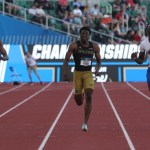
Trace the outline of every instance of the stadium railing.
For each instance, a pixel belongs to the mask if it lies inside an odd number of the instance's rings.
[[[44,25],[33,21],[30,18],[30,13],[29,15],[28,10],[30,9],[19,6],[18,5],[19,9],[19,13],[16,15],[8,14],[5,9],[5,5],[10,3],[8,3],[1,1],[0,2],[0,13],[2,13],[4,15],[8,15],[15,18],[24,20],[25,22],[34,23],[36,25],[41,26],[46,29],[50,29],[56,31],[66,34],[69,36],[71,36],[75,41],[78,37],[79,39],[79,33],[78,31],[82,27],[76,24],[65,22],[65,21],[49,15],[46,16],[46,20]],[[117,42],[118,43],[131,43],[131,41],[120,39],[122,38],[118,38],[114,37],[114,36],[113,32],[109,31],[109,33],[105,33],[102,31],[97,31],[93,29],[91,29],[92,33],[91,36],[91,40],[95,42],[107,44],[109,43],[113,43],[112,44]],[[15,37],[15,35],[11,37],[7,37],[7,39],[11,40],[9,39],[15,40],[14,38],[18,39],[18,37]],[[72,28],[76,31],[75,32],[71,32]],[[13,4],[11,5],[15,5],[17,4]],[[65,29],[63,28],[65,25]],[[44,40],[43,43],[45,43]],[[31,36],[32,38],[32,35]]]

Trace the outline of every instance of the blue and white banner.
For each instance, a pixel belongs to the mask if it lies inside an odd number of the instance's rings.
[[[58,82],[63,81],[62,68],[63,63],[66,52],[67,52],[68,46],[67,44],[42,45],[38,44],[39,45],[4,45],[5,50],[6,49],[9,56],[9,60],[5,62],[1,61],[0,64],[0,82],[10,82],[13,80],[21,80],[16,77],[16,79],[12,78],[10,67],[14,67],[17,74],[19,74],[22,81],[25,82],[29,82],[29,79],[25,62],[25,54],[28,50],[32,55],[32,56],[36,58],[37,60],[38,68],[37,66],[38,72],[44,82]],[[114,44],[107,45],[103,44],[105,45],[99,45],[101,50],[102,66],[100,70],[101,75],[95,78],[97,78],[97,82],[105,82],[112,81],[123,82],[127,81],[138,82],[142,82],[146,81],[146,73],[148,61],[147,58],[142,65],[139,65],[134,62],[131,58],[131,53],[134,52],[138,52],[139,50],[139,46],[135,44],[130,44],[112,45]],[[69,73],[71,80],[72,78],[72,73],[74,68],[74,64],[72,56],[69,63]],[[36,77],[33,72],[33,80],[34,82],[38,82],[38,81],[37,77]],[[93,66],[92,70],[94,73],[94,68],[95,62],[93,62]]]

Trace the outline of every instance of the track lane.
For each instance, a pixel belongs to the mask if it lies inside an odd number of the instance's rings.
[[[149,98],[146,99],[150,99],[150,90],[149,92],[147,84],[146,82],[134,82],[136,83],[132,82],[131,83],[127,83],[131,88],[138,91],[138,93],[142,93],[140,94],[144,93],[142,94],[146,96],[144,97],[149,97]]]
[[[125,83],[117,83],[113,82],[115,83],[106,83],[104,84],[112,100],[114,105],[115,105],[116,109],[120,116],[127,130],[136,149],[139,150],[143,149],[145,150],[149,150],[150,148],[149,142],[150,136],[149,128],[150,124],[150,120],[149,116],[150,112],[150,101],[149,101],[144,97],[135,91],[131,88]]]
[[[104,92],[100,86],[100,83],[96,83],[96,85],[93,97],[93,108],[91,116],[89,122],[89,130],[88,132],[84,132],[81,130],[81,126],[83,122],[84,108],[84,104],[80,107],[76,106],[76,105],[74,100],[72,96],[68,104],[51,135],[44,149],[45,150],[78,150],[96,150],[100,149],[109,150],[119,150],[119,149],[123,150],[127,150],[130,148],[129,147],[125,138],[123,134],[116,118],[112,110]]]
[[[15,86],[14,86],[10,84],[9,84],[4,83],[0,84],[0,95],[6,94],[19,88],[23,86],[24,84],[25,86],[25,83]]]
[[[72,85],[68,84],[67,85],[54,83],[47,89],[40,94],[17,109],[0,119],[0,141],[1,149],[10,150],[10,149],[21,150],[37,150],[39,146],[44,138],[50,126],[51,126],[55,119],[64,102],[64,101],[68,95],[72,87]]]
[[[26,85],[19,87],[16,89],[7,93],[8,94],[4,94],[0,95],[0,115],[7,111],[8,110],[15,106],[21,102],[25,99],[31,96],[38,91],[42,89],[45,85],[42,85],[42,86],[38,84],[33,86],[27,85],[26,83]]]

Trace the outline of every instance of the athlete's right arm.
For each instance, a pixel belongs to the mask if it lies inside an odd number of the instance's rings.
[[[65,57],[63,65],[63,71],[64,79],[65,81],[69,81],[68,74],[68,64],[71,56],[76,45],[77,44],[74,43],[70,44],[70,45],[66,54]]]

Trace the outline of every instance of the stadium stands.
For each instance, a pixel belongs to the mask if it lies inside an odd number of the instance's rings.
[[[82,10],[82,15],[81,19],[82,21],[82,25],[86,24],[92,27],[92,37],[91,39],[101,43],[101,42],[106,43],[114,43],[115,40],[111,40],[114,39],[122,38],[121,42],[126,43],[130,42],[129,41],[123,37],[117,36],[116,35],[113,31],[114,25],[116,22],[120,22],[120,27],[118,32],[121,32],[122,36],[127,34],[129,30],[134,30],[134,28],[137,34],[137,30],[140,37],[144,34],[144,29],[146,24],[150,22],[150,12],[146,10],[150,9],[150,3],[147,1],[137,1],[137,3],[131,3],[131,4],[126,1],[127,2],[123,4],[121,0],[111,0],[92,1],[84,0],[80,1],[80,3],[76,0],[72,1],[68,1],[68,3],[64,5],[60,3],[60,0],[48,1],[49,5],[44,5],[44,3],[40,3],[36,0],[31,1],[27,0],[24,1],[20,0],[16,0],[14,5],[17,5],[19,9],[17,14],[15,14],[15,18],[24,19],[25,21],[39,25],[47,29],[51,29],[62,33],[66,33],[73,36],[77,37],[78,36],[78,32],[81,25],[75,23],[74,20],[74,15],[72,15],[72,13],[74,9],[74,4],[78,4],[79,5],[81,10]],[[44,11],[44,15],[41,16],[40,14],[36,15],[36,20],[32,20],[31,18],[31,14],[29,14],[29,9],[31,9],[32,5],[35,5],[35,10],[39,5],[43,5],[42,9],[44,9],[41,11]],[[91,17],[91,10],[95,3],[97,3],[99,10],[101,15],[99,15],[95,18]],[[0,9],[1,13],[9,15],[13,17],[14,17],[14,14],[9,14],[5,10],[5,4],[9,4],[8,3],[0,2]],[[106,16],[112,19],[112,22],[107,23],[103,23],[102,20],[104,20]],[[114,5],[116,5],[117,1],[119,1],[119,6],[118,4],[119,10],[116,12],[114,12]],[[121,19],[115,15],[121,15],[122,13],[121,9],[125,9],[123,11],[124,16],[122,21]],[[138,17],[138,15],[142,9],[145,11],[145,15],[143,12],[143,16]],[[135,7],[138,7],[138,11],[136,8],[135,12],[134,17],[132,13]],[[134,42],[138,43],[140,41],[135,41],[134,38],[134,33],[132,42]],[[135,25],[133,29],[133,19]],[[38,20],[42,17],[42,21]],[[47,6],[48,8],[45,7]]]

